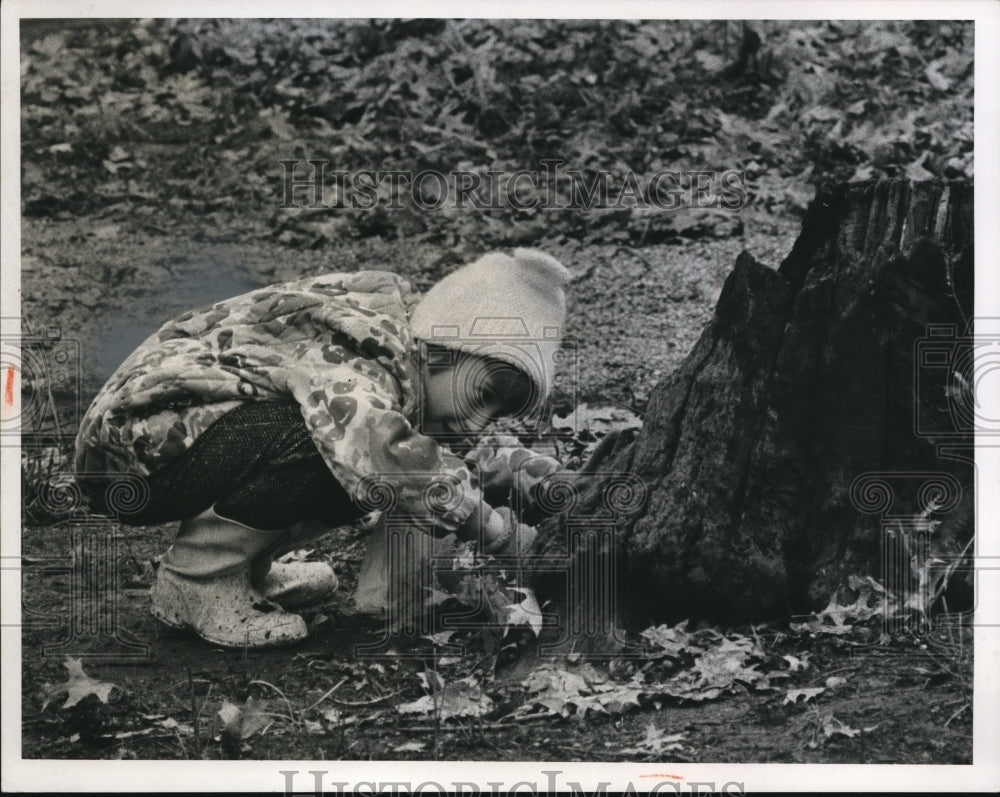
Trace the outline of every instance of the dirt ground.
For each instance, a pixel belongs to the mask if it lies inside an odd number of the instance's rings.
[[[530,650],[504,666],[492,634],[473,635],[463,656],[444,656],[427,637],[399,636],[380,645],[378,658],[355,654],[355,646],[380,642],[383,625],[353,613],[350,595],[363,544],[360,533],[346,528],[317,541],[314,556],[330,560],[342,580],[338,597],[309,616],[315,634],[302,645],[270,651],[226,651],[158,624],[147,612],[155,558],[170,543],[171,526],[118,530],[116,589],[103,588],[99,546],[73,537],[80,524],[43,525],[27,511],[23,533],[23,756],[33,758],[212,759],[444,759],[451,760],[940,763],[971,763],[971,635],[965,630],[938,631],[939,639],[900,636],[883,645],[867,631],[849,637],[789,633],[788,618],[737,631],[756,640],[761,666],[774,675],[767,690],[739,684],[716,699],[642,701],[630,711],[586,714],[515,713],[526,700],[524,681],[537,663]],[[34,331],[56,326],[80,343],[79,408],[72,408],[75,388],[54,394],[66,430],[120,360],[163,320],[183,309],[271,282],[327,270],[385,267],[399,271],[424,288],[442,272],[439,252],[375,239],[322,251],[291,251],[276,244],[200,241],[120,226],[108,231],[98,220],[29,220],[23,224],[23,317]],[[635,249],[601,247],[555,251],[572,270],[569,338],[579,341],[579,369],[553,409],[564,410],[579,402],[643,412],[651,387],[682,360],[707,321],[723,281],[742,247],[775,266],[792,245],[794,224],[758,219],[744,238],[706,239]],[[483,716],[446,719],[400,710],[424,694],[420,678],[431,671],[448,681],[474,676],[493,701]],[[114,687],[104,697],[92,693],[67,709],[56,685],[67,680],[66,661],[80,657],[87,676]],[[632,665],[620,661],[609,666],[612,679],[628,678]],[[90,528],[98,537],[116,527],[101,521]],[[793,689],[820,690],[788,700]]]
[[[308,641],[289,648],[266,651],[225,650],[159,624],[148,615],[149,560],[170,541],[170,526],[133,529],[121,540],[117,592],[95,600],[117,615],[119,634],[69,631],[72,575],[53,569],[71,558],[71,537],[60,529],[28,528],[25,532],[25,607],[42,624],[44,615],[62,619],[62,626],[24,630],[23,755],[31,759],[223,759],[593,761],[670,761],[768,763],[971,763],[971,638],[956,633],[936,649],[923,640],[880,646],[833,638],[789,635],[787,622],[740,630],[758,639],[767,665],[782,670],[787,656],[809,663],[768,692],[744,688],[713,701],[651,703],[625,714],[510,717],[524,697],[521,685],[537,661],[531,656],[494,670],[498,652],[487,643],[471,644],[466,655],[443,659],[427,639],[402,636],[383,644],[383,626],[352,614],[349,597],[353,571],[361,558],[359,540],[345,533],[324,538],[317,551],[331,560],[344,581],[340,596],[309,617],[315,632]],[[478,672],[496,703],[485,717],[442,720],[402,713],[399,707],[422,696],[419,673],[437,671],[445,679]],[[64,682],[66,658],[82,658],[87,676],[115,686],[105,705],[94,694],[63,710],[61,693],[43,708],[46,685]],[[224,733],[218,716],[228,703],[267,725],[241,725],[247,737]],[[652,732],[680,739],[665,750],[642,746]],[[789,689],[823,689],[817,697],[788,703]],[[355,645],[381,645],[377,657],[355,655]],[[95,654],[118,655],[118,660],[89,658]]]

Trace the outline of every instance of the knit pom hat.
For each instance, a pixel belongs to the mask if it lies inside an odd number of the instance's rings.
[[[414,336],[434,344],[503,361],[521,369],[532,379],[542,401],[552,388],[556,353],[560,347],[565,317],[565,286],[570,276],[568,270],[552,256],[534,249],[517,248],[512,257],[502,253],[490,253],[444,277],[427,292],[417,305],[411,317],[411,330]]]

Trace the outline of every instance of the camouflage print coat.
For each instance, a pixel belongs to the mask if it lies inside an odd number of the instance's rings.
[[[387,272],[366,271],[324,275],[267,287],[187,313],[165,324],[130,355],[103,387],[84,416],[77,438],[77,472],[118,471],[149,475],[183,455],[208,426],[244,401],[295,398],[326,466],[357,503],[364,505],[372,475],[391,488],[396,511],[422,518],[444,530],[453,530],[483,503],[478,480],[471,467],[415,429],[419,384],[416,346],[408,326],[408,317],[419,297],[402,278]],[[424,491],[436,475],[452,484],[448,501],[428,504]],[[487,457],[480,449],[481,467],[499,471],[508,466],[510,457],[498,455],[494,446]],[[539,469],[551,471],[559,466],[554,460]]]

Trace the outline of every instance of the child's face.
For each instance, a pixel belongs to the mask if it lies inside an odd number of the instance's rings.
[[[533,389],[527,376],[509,364],[488,358],[461,354],[457,362],[444,365],[430,364],[423,370],[423,407],[421,431],[429,436],[439,438],[458,453],[466,451],[472,446],[474,437],[495,420],[516,414],[524,410],[532,397]]]

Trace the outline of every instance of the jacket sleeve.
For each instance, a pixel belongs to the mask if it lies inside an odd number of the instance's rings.
[[[474,450],[467,455],[466,460],[476,472],[485,500],[492,506],[507,505],[514,511],[520,521],[531,524],[537,522],[545,513],[538,500],[538,487],[549,475],[565,469],[558,460],[522,447],[516,438],[509,435],[495,434],[483,438]]]
[[[406,517],[411,524],[437,534],[451,532],[467,525],[475,512],[490,511],[484,504],[477,480],[468,466],[429,437],[418,432],[402,413],[399,400],[376,368],[366,373],[365,364],[355,361],[313,369],[308,377],[294,379],[288,387],[298,402],[317,448],[335,477],[360,507],[370,510],[379,510]]]

